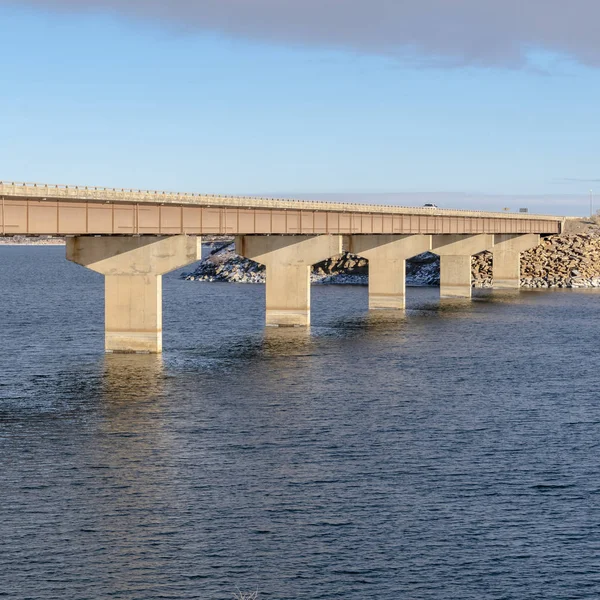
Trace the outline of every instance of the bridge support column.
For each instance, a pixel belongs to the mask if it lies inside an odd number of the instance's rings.
[[[520,253],[536,246],[540,244],[540,238],[539,234],[495,234],[495,241],[493,251],[493,287],[496,289],[520,289]]]
[[[365,258],[369,261],[369,309],[405,309],[405,301],[406,260],[431,249],[431,236],[427,235],[352,235],[350,239],[349,251]]]
[[[440,256],[440,296],[445,297],[455,297],[470,298],[472,294],[471,275],[471,256],[493,248],[494,244],[494,235],[490,234],[468,235],[445,235],[432,235],[432,251]]]
[[[238,254],[256,261],[266,266],[266,324],[270,326],[310,326],[310,269],[311,265],[342,253],[342,237],[338,235],[306,236],[286,236],[236,236],[235,246]]]
[[[67,259],[104,275],[105,279],[105,352],[161,353],[162,349],[162,275],[201,259],[201,238],[180,235],[171,237],[149,236],[67,237]]]

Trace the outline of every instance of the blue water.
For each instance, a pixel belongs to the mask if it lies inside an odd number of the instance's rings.
[[[259,590],[258,600],[579,599],[600,597],[600,402],[598,370],[600,341],[600,292],[560,290],[478,294],[472,301],[440,302],[437,289],[410,289],[406,314],[368,313],[365,287],[313,286],[313,326],[310,331],[263,328],[264,290],[262,286],[185,282],[172,273],[164,281],[164,356],[103,355],[103,277],[64,261],[64,247],[0,247],[0,599],[231,599],[233,592]]]

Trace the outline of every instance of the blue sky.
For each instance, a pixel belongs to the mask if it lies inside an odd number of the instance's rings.
[[[352,49],[285,43],[210,32],[113,14],[45,11],[0,3],[0,116],[0,179],[217,193],[339,197],[410,204],[434,199],[440,206],[493,208],[527,206],[538,212],[585,214],[589,209],[589,189],[597,186],[600,209],[599,125],[598,116],[600,81],[598,69],[546,52],[530,53],[527,65],[424,67],[402,58]]]

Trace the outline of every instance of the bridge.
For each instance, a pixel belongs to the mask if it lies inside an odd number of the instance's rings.
[[[405,260],[429,250],[440,256],[440,295],[448,297],[471,297],[471,256],[488,250],[493,253],[494,287],[512,289],[520,285],[520,253],[539,244],[540,236],[561,233],[565,221],[562,217],[516,213],[437,209],[433,207],[409,207],[209,195],[0,181],[0,236],[65,236],[67,240],[67,259],[105,275],[105,348],[107,352],[162,352],[162,275],[201,259],[200,235],[235,235],[237,252],[266,266],[266,324],[276,326],[305,326],[310,324],[310,266],[340,253],[344,248],[369,260],[369,308],[374,309],[403,309],[405,305]]]

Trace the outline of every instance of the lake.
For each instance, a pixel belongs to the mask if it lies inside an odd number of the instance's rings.
[[[368,312],[365,286],[312,286],[312,329],[264,329],[264,286],[181,281],[176,272],[164,277],[164,352],[163,356],[103,354],[103,277],[64,260],[64,247],[0,247],[0,599],[231,599],[234,592],[259,590],[258,600],[444,600],[600,598],[600,290],[533,290],[519,293],[478,291],[472,301],[441,301],[436,288],[409,288],[407,313]]]

